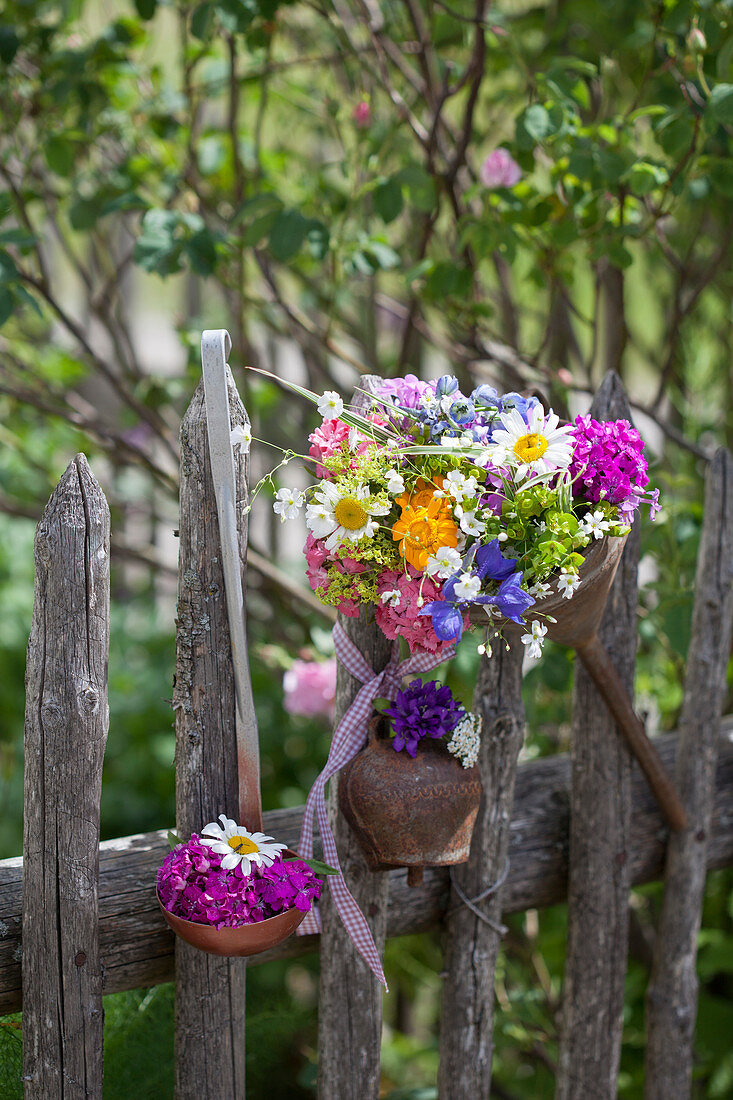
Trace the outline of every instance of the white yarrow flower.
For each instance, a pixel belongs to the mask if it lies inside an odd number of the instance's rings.
[[[304,493],[299,489],[282,488],[277,491],[275,500],[273,504],[273,511],[280,516],[281,522],[297,518],[302,508],[305,501]]]
[[[428,558],[426,565],[425,570],[428,575],[446,579],[451,576],[460,569],[462,562],[461,554],[454,548],[443,546],[433,555]]]
[[[245,454],[249,452],[252,439],[251,426],[247,424],[245,425],[238,425],[231,429],[230,436],[231,443],[233,447],[240,446]]]
[[[344,410],[344,404],[342,399],[336,391],[326,391],[319,399],[317,403],[318,412],[323,418],[332,419],[338,419],[342,414]]]
[[[230,870],[241,864],[244,875],[250,874],[252,865],[269,867],[287,847],[284,843],[274,842],[273,838],[260,832],[250,832],[222,813],[219,817],[221,826],[214,822],[208,824],[201,830],[200,843],[210,848],[214,853],[222,855],[221,866],[223,870]]]
[[[562,572],[558,582],[558,591],[562,594],[564,599],[571,599],[580,582],[578,574],[574,573]]]
[[[454,729],[450,740],[447,745],[447,750],[462,762],[464,768],[470,768],[474,766],[477,760],[480,746],[480,736],[482,720],[479,715],[466,712]]]
[[[536,658],[541,657],[544,640],[544,637],[547,632],[547,626],[542,624],[537,620],[533,620],[531,627],[531,633],[524,634],[521,638],[522,643],[527,647],[527,653],[529,657]]]

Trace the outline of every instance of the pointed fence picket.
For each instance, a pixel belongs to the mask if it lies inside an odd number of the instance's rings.
[[[583,672],[576,669],[572,753],[516,766],[523,730],[520,651],[512,641],[482,664],[474,705],[484,713],[486,735],[481,761],[485,793],[468,864],[453,871],[428,870],[421,886],[408,887],[404,871],[370,874],[331,793],[330,811],[348,883],[368,916],[380,949],[385,937],[442,926],[447,938],[439,1089],[441,1100],[488,1095],[491,1076],[493,980],[502,914],[558,902],[570,879],[571,927],[558,1096],[615,1096],[625,945],[626,899],[630,885],[660,877],[668,835],[658,808]],[[35,605],[28,655],[24,859],[0,861],[0,1012],[24,1007],[25,1091],[29,1098],[102,1098],[102,994],[172,979],[173,939],[158,910],[153,876],[168,847],[164,832],[98,843],[102,756],[107,732],[106,662],[109,631],[109,522],[107,505],[82,456],[77,455],[52,495],[37,534]],[[252,799],[241,748],[257,734],[251,690],[236,695],[202,385],[198,387],[182,425],[180,553],[175,709],[177,734],[177,826],[185,834],[223,812],[236,817]],[[244,1100],[245,962],[206,956],[180,943],[176,944],[176,1100]],[[295,937],[251,964],[322,947],[319,1092],[320,1098],[377,1098],[380,1085],[381,992],[325,901],[322,936]],[[680,835],[668,859],[670,907],[684,890],[685,930],[699,924],[702,869],[733,865],[733,748],[727,727],[717,733],[722,693],[713,690],[725,662],[719,645],[714,660],[691,663],[685,702],[685,753],[691,753],[692,716],[704,715],[706,763],[687,790],[693,840]],[[724,481],[724,507],[709,492],[703,553],[716,564],[715,599],[723,617],[714,637],[730,635],[730,456],[717,459],[714,484]],[[631,539],[602,628],[627,684],[634,682],[636,545]],[[374,626],[359,618],[344,624],[376,670],[387,661],[389,649]],[[658,957],[651,1003],[655,1065],[666,1061],[659,997],[668,973]],[[303,810],[266,812],[264,827],[295,847]],[[624,394],[616,377],[607,379],[596,400],[599,416],[624,415]],[[705,567],[701,566],[695,633],[712,653],[715,639],[705,625]],[[343,714],[358,687],[340,667],[336,711]],[[235,456],[235,494],[239,506],[247,497],[247,458]],[[688,971],[695,951],[668,920],[667,940],[677,943]],[[228,375],[231,425],[246,423],[246,412]],[[672,771],[676,740],[673,735],[656,741],[664,764]],[[245,572],[246,514],[237,508],[241,572]],[[689,1068],[692,1032],[687,1022],[681,1062]],[[476,906],[488,921],[464,904],[499,882]],[[664,1095],[687,1096],[687,1082],[676,1082]],[[598,903],[600,882],[610,892],[602,908]],[[694,1014],[694,989],[683,1007]],[[605,781],[587,784],[591,770]],[[23,879],[21,991],[21,874]]]

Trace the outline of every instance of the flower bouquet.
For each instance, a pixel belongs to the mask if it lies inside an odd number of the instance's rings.
[[[397,692],[393,702],[371,720],[367,746],[342,768],[338,789],[339,803],[365,853],[368,865],[375,870],[407,865],[409,883],[414,886],[422,879],[422,866],[446,866],[467,860],[482,789],[476,764],[480,741],[480,717],[466,712],[454,698],[449,688],[434,681],[423,683],[419,678]]]
[[[647,466],[642,439],[628,421],[599,422],[585,415],[566,425],[534,399],[480,385],[468,396],[462,395],[456,378],[447,375],[432,383],[408,377],[372,381],[366,409],[347,408],[338,394],[300,391],[316,403],[324,421],[310,437],[310,455],[319,481],[304,491],[280,487],[273,506],[283,521],[296,517],[304,506],[308,535],[304,549],[310,586],[320,599],[347,616],[356,616],[362,606],[372,606],[377,624],[389,639],[404,638],[411,652],[442,653],[458,640],[467,626],[484,626],[486,651],[508,622],[526,627],[521,639],[532,656],[539,656],[552,616],[543,614],[543,600],[551,595],[570,602],[582,586],[584,555],[599,541],[625,538],[639,504],[647,502],[653,515],[658,508],[658,491],[647,492]]]
[[[171,834],[172,849],[157,872],[157,895],[164,917],[174,932],[191,945],[212,954],[231,956],[248,956],[271,948],[293,933],[320,895],[322,884],[311,865],[302,860],[280,843],[260,832],[250,832],[222,814],[219,818],[221,825],[211,822],[184,844]],[[319,873],[331,873],[331,869],[318,864]]]

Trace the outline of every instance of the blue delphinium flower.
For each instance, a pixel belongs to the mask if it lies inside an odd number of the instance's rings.
[[[441,685],[436,681],[425,683],[415,679],[403,690],[398,691],[394,702],[382,712],[389,718],[394,734],[392,746],[398,752],[404,748],[411,757],[415,758],[419,741],[424,738],[443,738],[451,733],[466,712],[454,698],[449,687]]]
[[[472,548],[462,563],[462,568],[451,576],[443,585],[443,599],[429,602],[420,611],[421,615],[430,614],[435,635],[442,641],[458,641],[462,635],[464,614],[467,608],[474,605],[493,605],[506,617],[518,623],[522,623],[522,613],[535,602],[521,587],[522,571],[516,571],[517,559],[505,558],[501,552],[499,540],[495,539],[477,549]],[[467,598],[460,596],[469,586],[465,579],[467,574],[480,582],[479,589],[485,580],[500,581],[498,592],[477,594]]]

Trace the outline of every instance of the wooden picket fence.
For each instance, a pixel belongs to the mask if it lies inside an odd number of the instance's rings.
[[[659,751],[683,795],[690,827],[671,839],[655,803],[584,670],[576,664],[571,753],[516,766],[525,726],[521,686],[522,646],[502,647],[481,665],[473,706],[485,717],[481,765],[484,791],[469,862],[453,871],[453,880],[470,899],[501,878],[505,881],[478,904],[490,923],[460,902],[446,870],[427,871],[420,887],[408,888],[404,871],[370,874],[330,791],[330,809],[347,879],[382,949],[386,937],[441,927],[445,934],[439,1087],[440,1100],[472,1100],[490,1095],[495,966],[501,938],[495,927],[503,914],[569,900],[569,929],[557,1094],[559,1098],[615,1097],[619,1061],[630,886],[668,874],[649,996],[648,1098],[689,1097],[696,1001],[695,948],[706,870],[733,865],[733,743],[720,715],[731,633],[733,540],[733,463],[721,450],[709,468],[685,701],[679,734],[657,739]],[[104,994],[176,979],[176,1097],[180,1100],[244,1100],[245,960],[212,957],[174,940],[157,909],[154,872],[168,850],[165,831],[99,843],[101,772],[108,727],[107,660],[109,633],[109,511],[83,455],[77,455],[59,481],[37,529],[35,603],[28,653],[24,857],[0,862],[0,1013],[23,1009],[24,1077],[27,1098],[102,1098]],[[218,528],[208,453],[203,387],[199,386],[182,424],[180,545],[176,676],[173,697],[176,720],[177,831],[185,835],[222,811],[236,817],[239,797],[234,727],[235,697]],[[294,938],[248,965],[321,948],[319,1094],[322,1100],[367,1100],[379,1096],[382,990],[353,950],[325,894],[322,936]],[[628,688],[634,687],[639,524],[629,539],[600,632]],[[343,623],[376,671],[389,659],[388,645],[374,625],[363,618]],[[630,415],[619,378],[608,375],[592,406],[599,419]],[[304,809],[266,812],[265,830],[295,847]],[[340,667],[337,691],[337,721],[360,686]],[[248,421],[232,379],[228,380],[232,425]],[[247,458],[236,457],[237,501],[247,500]],[[247,521],[239,508],[242,569],[246,570]]]

